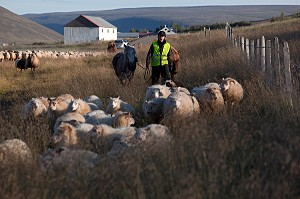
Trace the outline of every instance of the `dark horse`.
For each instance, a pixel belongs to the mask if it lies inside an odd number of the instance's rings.
[[[114,56],[112,62],[113,67],[115,71],[115,73],[120,80],[121,82],[124,86],[129,84],[129,83],[132,79],[134,75],[134,73],[136,69],[137,57],[135,56],[136,52],[134,48],[134,47],[128,45],[124,47],[124,52],[119,53]]]

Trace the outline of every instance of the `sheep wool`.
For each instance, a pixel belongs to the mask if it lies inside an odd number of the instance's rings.
[[[229,103],[232,106],[241,102],[243,98],[243,88],[241,84],[236,80],[230,77],[228,77],[225,79],[223,78],[220,84],[221,89],[225,102]]]
[[[136,114],[136,112],[134,108],[129,103],[125,102],[124,101],[119,98],[121,97],[114,98],[110,97],[110,100],[107,107],[106,112],[106,113],[110,114],[114,114],[119,111],[125,112],[129,112],[134,115]]]

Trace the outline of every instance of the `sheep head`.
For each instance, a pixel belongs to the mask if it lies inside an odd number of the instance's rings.
[[[235,80],[232,78],[228,78],[224,79],[223,77],[221,84],[220,85],[221,90],[223,91],[227,91],[230,87],[230,85],[235,85]]]
[[[122,112],[124,113],[120,113],[115,116],[114,122],[114,126],[115,128],[124,127],[130,126],[134,124],[135,122],[135,121],[131,113],[129,112]]]
[[[55,111],[57,107],[57,104],[62,100],[59,98],[48,98],[49,102],[49,109],[53,111]]]
[[[74,127],[72,125],[63,122],[58,128],[57,130],[51,138],[50,145],[51,147],[55,148],[59,146],[68,146],[72,145],[77,144],[78,140]]]
[[[120,106],[120,97],[114,98],[110,97],[110,101],[108,106],[113,108],[114,109],[121,107]]]
[[[75,110],[79,109],[79,105],[80,107],[79,102],[78,100],[71,100],[71,105],[72,111],[77,111]]]
[[[170,101],[170,106],[173,108],[178,109],[180,107],[181,103],[181,99],[179,98],[172,98],[171,96]]]

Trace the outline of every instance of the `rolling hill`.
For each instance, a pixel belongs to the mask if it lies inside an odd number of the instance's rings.
[[[32,14],[22,15],[29,19],[63,34],[63,26],[70,21],[82,14],[101,17],[108,21],[117,27],[119,32],[127,32],[133,28],[139,30],[143,29],[154,30],[160,26],[173,24],[173,22],[181,26],[202,25],[227,22],[250,21],[255,21],[262,20],[278,16],[283,13],[287,15],[299,12],[300,6],[290,5],[274,5],[256,6],[251,5],[247,6],[206,6],[184,7],[159,7],[137,8],[131,8],[110,10],[94,11],[59,12],[54,13]]]
[[[57,32],[54,31],[46,27],[28,19],[22,16],[20,16],[0,6],[0,44],[8,44],[12,43],[17,44],[31,44],[35,42],[44,42],[49,43],[63,41],[63,36]]]

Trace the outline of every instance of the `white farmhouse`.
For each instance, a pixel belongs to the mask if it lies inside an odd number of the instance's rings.
[[[73,44],[91,42],[102,40],[116,40],[117,38],[117,27],[116,27],[100,17],[88,16],[84,15],[80,15],[80,16],[68,23],[64,26],[64,44]]]
[[[174,29],[170,29],[165,25],[163,29],[159,30],[162,31],[166,32],[167,35],[171,35],[176,34],[173,30]]]

